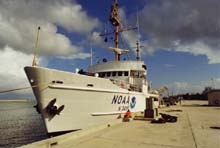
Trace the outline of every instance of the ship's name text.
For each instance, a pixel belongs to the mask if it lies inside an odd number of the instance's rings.
[[[130,100],[130,96],[114,95],[113,99],[112,100],[112,104],[129,104]]]

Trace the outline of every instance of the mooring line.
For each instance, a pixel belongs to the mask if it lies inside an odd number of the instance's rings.
[[[49,83],[43,84],[42,84],[30,86],[18,88],[5,90],[1,90],[0,93],[6,93],[16,91],[28,89],[38,87],[42,85],[46,85],[47,84],[48,86]]]

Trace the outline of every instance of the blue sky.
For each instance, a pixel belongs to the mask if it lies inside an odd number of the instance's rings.
[[[28,85],[28,83],[23,72],[23,67],[31,64],[33,56],[33,49],[36,36],[36,29],[39,24],[42,28],[40,35],[39,58],[40,65],[51,68],[68,71],[74,71],[76,67],[86,69],[90,64],[90,50],[92,46],[95,56],[100,58],[100,60],[104,57],[109,60],[113,60],[114,54],[106,49],[111,43],[106,44],[103,39],[98,35],[106,29],[110,31],[112,29],[108,20],[112,0],[75,0],[49,1],[45,2],[41,0],[37,1],[32,0],[28,1],[21,0],[20,3],[4,0],[0,4],[0,30],[2,33],[0,36],[0,61],[2,67],[0,71],[1,84],[0,89],[3,90],[16,87],[20,87]],[[148,70],[147,80],[152,82],[154,88],[158,88],[165,85],[169,87],[172,92],[176,93],[197,92],[201,92],[204,87],[212,85],[211,79],[213,79],[215,88],[220,88],[220,20],[218,16],[220,8],[220,2],[217,0],[206,1],[192,0],[183,1],[161,0],[119,0],[121,17],[125,26],[136,25],[136,17],[138,8],[139,18],[141,42],[144,46],[141,50],[141,58],[147,64]],[[135,59],[134,47],[137,39],[137,31],[121,34],[126,42],[126,46],[130,51],[130,56]],[[12,94],[0,94],[0,98],[19,96],[23,97],[30,96],[31,92],[16,92]],[[14,70],[8,70],[9,63]],[[14,79],[13,83],[8,79]],[[21,23],[16,24],[13,20]],[[97,58],[93,58],[94,63]],[[22,58],[17,60],[18,56]]]

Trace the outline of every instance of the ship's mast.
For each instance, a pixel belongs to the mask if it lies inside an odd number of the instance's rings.
[[[137,27],[133,27],[125,28],[122,29],[122,25],[123,27],[121,20],[120,22],[119,7],[118,2],[119,1],[115,0],[114,1],[112,4],[110,14],[109,20],[113,26],[114,27],[114,31],[112,32],[107,32],[106,34],[106,32],[102,34],[99,35],[101,36],[105,36],[113,34],[115,35],[114,41],[115,47],[113,48],[114,47],[109,47],[109,49],[114,51],[115,57],[115,61],[120,61],[120,55],[123,54],[128,54],[128,51],[127,50],[119,49],[119,33],[126,31],[137,29]],[[105,42],[107,41],[106,39]]]
[[[38,43],[39,37],[40,27],[38,27],[37,36],[35,44],[34,52],[34,56],[32,64],[32,66],[37,66],[38,65],[37,54]]]
[[[139,41],[136,42],[137,47],[136,52],[137,56],[136,54],[136,60],[139,61],[140,59],[140,51],[139,47],[140,49]]]
[[[136,54],[136,60],[139,61],[140,59],[140,47],[139,43],[140,37],[139,22],[139,18],[138,9],[137,10],[137,24],[136,22],[137,30],[137,41],[136,43],[137,47],[136,52],[137,56]]]
[[[114,27],[115,38],[114,42],[115,44],[115,48],[118,48],[119,41],[118,37],[119,39],[118,35],[119,37],[119,32],[120,20],[118,6],[118,1],[116,0],[114,0],[113,5],[112,3],[110,17],[109,19],[112,24]],[[119,55],[116,51],[115,53],[115,61],[120,61],[120,53]]]

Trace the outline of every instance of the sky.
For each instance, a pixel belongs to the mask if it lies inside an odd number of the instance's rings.
[[[147,80],[152,83],[153,88],[157,89],[163,86],[167,86],[172,94],[201,92],[206,87],[220,88],[220,4],[220,0],[134,0],[118,0],[119,2],[121,19],[124,27],[137,26],[137,17],[139,21],[139,31],[135,30],[121,33],[120,47],[128,49],[130,58],[135,60],[135,42],[140,39],[141,46],[141,60],[145,61],[147,68]],[[93,63],[106,58],[110,61],[114,59],[114,54],[106,48],[113,45],[112,38],[108,36],[108,43],[104,42],[104,38],[99,36],[100,33],[112,31],[112,28],[108,20],[112,0],[18,0],[0,0],[0,91],[9,89],[29,86],[23,68],[32,64],[34,48],[38,26],[41,26],[38,51],[38,60],[40,66],[72,72],[77,68],[87,69],[90,64],[90,50],[93,49]],[[30,89],[23,91],[19,91],[8,93],[0,93],[0,98],[34,98]]]

